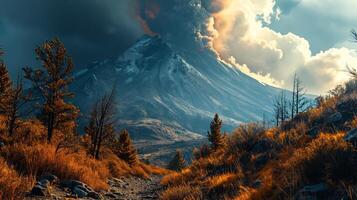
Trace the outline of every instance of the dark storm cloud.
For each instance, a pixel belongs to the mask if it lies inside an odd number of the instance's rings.
[[[65,44],[68,50],[72,56],[77,66],[83,66],[94,60],[99,60],[115,56],[122,52],[135,42],[143,33],[139,24],[134,18],[134,6],[131,5],[132,0],[59,0],[2,0],[0,8],[0,46],[6,50],[6,60],[10,68],[17,68],[34,64],[34,55],[33,48],[45,40],[55,37],[59,37]],[[17,70],[10,70],[13,72]]]
[[[198,44],[194,41],[199,41],[198,36],[197,38],[198,33],[204,33],[205,29],[205,21],[211,15],[207,10],[211,0],[203,0],[205,1],[197,0],[138,0],[138,14],[140,18],[146,22],[146,24],[150,29],[150,31],[158,34],[174,43],[187,46],[189,44]]]

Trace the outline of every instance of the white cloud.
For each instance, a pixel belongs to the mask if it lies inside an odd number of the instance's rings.
[[[276,10],[274,12],[275,0],[225,0],[223,9],[213,14],[209,21],[211,42],[215,50],[220,54],[221,58],[232,63],[232,61],[247,73],[251,75],[256,74],[255,78],[271,83],[278,84],[289,89],[292,75],[297,72],[306,85],[307,91],[317,94],[322,94],[336,85],[347,79],[348,75],[345,71],[346,65],[357,66],[357,61],[352,55],[352,51],[346,48],[334,48],[320,53],[316,55],[312,55],[309,42],[305,39],[293,33],[281,34],[262,24],[270,23],[272,17],[276,16]],[[327,9],[324,4],[317,0],[303,0],[302,6],[311,6],[323,9]],[[332,0],[326,0],[327,4],[332,3]],[[344,8],[349,6],[346,3]]]

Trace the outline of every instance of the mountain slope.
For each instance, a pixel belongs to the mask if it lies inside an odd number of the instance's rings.
[[[75,75],[75,83],[73,89],[77,95],[75,100],[82,110],[89,110],[90,106],[106,91],[110,90],[115,82],[117,83],[118,116],[120,120],[119,127],[131,129],[134,140],[173,141],[197,139],[206,134],[211,119],[215,112],[219,113],[225,122],[224,130],[229,131],[242,122],[261,120],[263,114],[272,114],[272,99],[280,90],[266,85],[265,85],[246,75],[238,70],[220,61],[212,54],[207,51],[179,50],[167,43],[162,38],[145,36],[130,48],[122,55],[115,59],[110,59],[94,63]]]

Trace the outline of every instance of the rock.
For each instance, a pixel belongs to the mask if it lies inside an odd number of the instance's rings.
[[[60,182],[60,186],[64,188],[68,188],[72,189],[76,187],[77,186],[88,187],[85,183],[75,180],[65,180]]]
[[[77,197],[82,198],[87,197],[88,193],[77,187],[76,187],[72,190],[72,194]]]
[[[316,199],[323,199],[326,195],[328,198],[328,188],[326,184],[324,183],[320,183],[318,184],[312,185],[308,185],[299,190],[297,194],[297,200]]]
[[[30,196],[48,196],[49,192],[48,193],[47,187],[45,187],[41,185],[36,183],[34,187],[32,189],[30,193]]]
[[[74,195],[81,198],[85,197],[89,197],[95,199],[102,199],[101,195],[100,194],[95,192],[94,190],[84,183],[76,180],[65,180],[67,181],[63,181],[60,183],[60,187],[64,188],[68,188],[71,192]]]
[[[335,112],[335,113],[327,117],[325,121],[326,123],[330,124],[338,122],[343,118],[342,114],[339,112]]]
[[[42,176],[41,175],[41,179],[44,179],[49,181],[50,183],[51,184],[59,179],[58,178],[58,177],[52,174],[47,173],[45,174]]]
[[[345,136],[344,135],[344,140],[348,142],[355,143],[357,143],[357,128],[353,129],[351,131],[347,132]]]
[[[35,184],[38,184],[46,188],[50,185],[50,181],[46,179],[41,179]]]

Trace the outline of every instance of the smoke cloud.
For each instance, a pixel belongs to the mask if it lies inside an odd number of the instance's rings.
[[[357,66],[357,60],[353,56],[352,50],[344,47],[327,49],[317,53],[312,53],[309,41],[303,37],[289,32],[285,34],[276,31],[269,27],[273,20],[275,25],[278,19],[282,18],[294,8],[300,5],[329,10],[325,7],[332,2],[322,3],[317,0],[308,1],[300,0],[78,0],[74,1],[68,0],[34,0],[30,1],[10,0],[3,0],[0,9],[0,46],[6,50],[6,60],[13,74],[22,66],[35,64],[33,48],[45,40],[56,36],[64,41],[77,66],[83,66],[92,61],[118,56],[144,34],[154,35],[159,34],[174,45],[187,50],[199,50],[206,49],[215,53],[218,58],[240,69],[245,73],[263,82],[282,87],[290,88],[293,75],[296,71],[304,83],[309,92],[320,94],[324,93],[335,85],[347,79],[346,65]],[[348,7],[343,6],[347,13],[353,14],[353,6]],[[338,14],[335,9],[331,14],[346,18],[345,14]]]
[[[348,75],[345,71],[346,65],[356,66],[357,60],[353,56],[353,51],[346,48],[332,48],[314,55],[310,49],[310,43],[304,38],[293,33],[281,34],[268,27],[272,20],[280,18],[281,12],[278,6],[284,6],[287,13],[292,7],[299,5],[300,1],[290,0],[285,2],[273,0],[190,0],[180,1],[174,0],[168,1],[156,0],[155,4],[161,8],[155,19],[150,19],[147,14],[141,12],[142,16],[152,30],[172,41],[193,41],[202,46],[206,46],[213,51],[223,60],[237,67],[249,75],[264,82],[281,87],[290,88],[292,76],[295,72],[300,76],[309,92],[317,94],[323,94],[336,85],[347,79]],[[141,0],[141,6],[148,6]]]
[[[105,59],[112,57],[117,56],[133,44],[137,39],[143,35],[143,31],[140,26],[134,18],[135,14],[135,10],[130,0],[55,0],[33,0],[29,1],[15,0],[2,0],[0,8],[0,45],[6,52],[6,61],[11,70],[12,74],[15,75],[18,69],[27,65],[32,66],[38,64],[35,60],[34,51],[35,47],[44,41],[58,36],[64,43],[73,58],[77,68],[84,66],[93,61]]]

